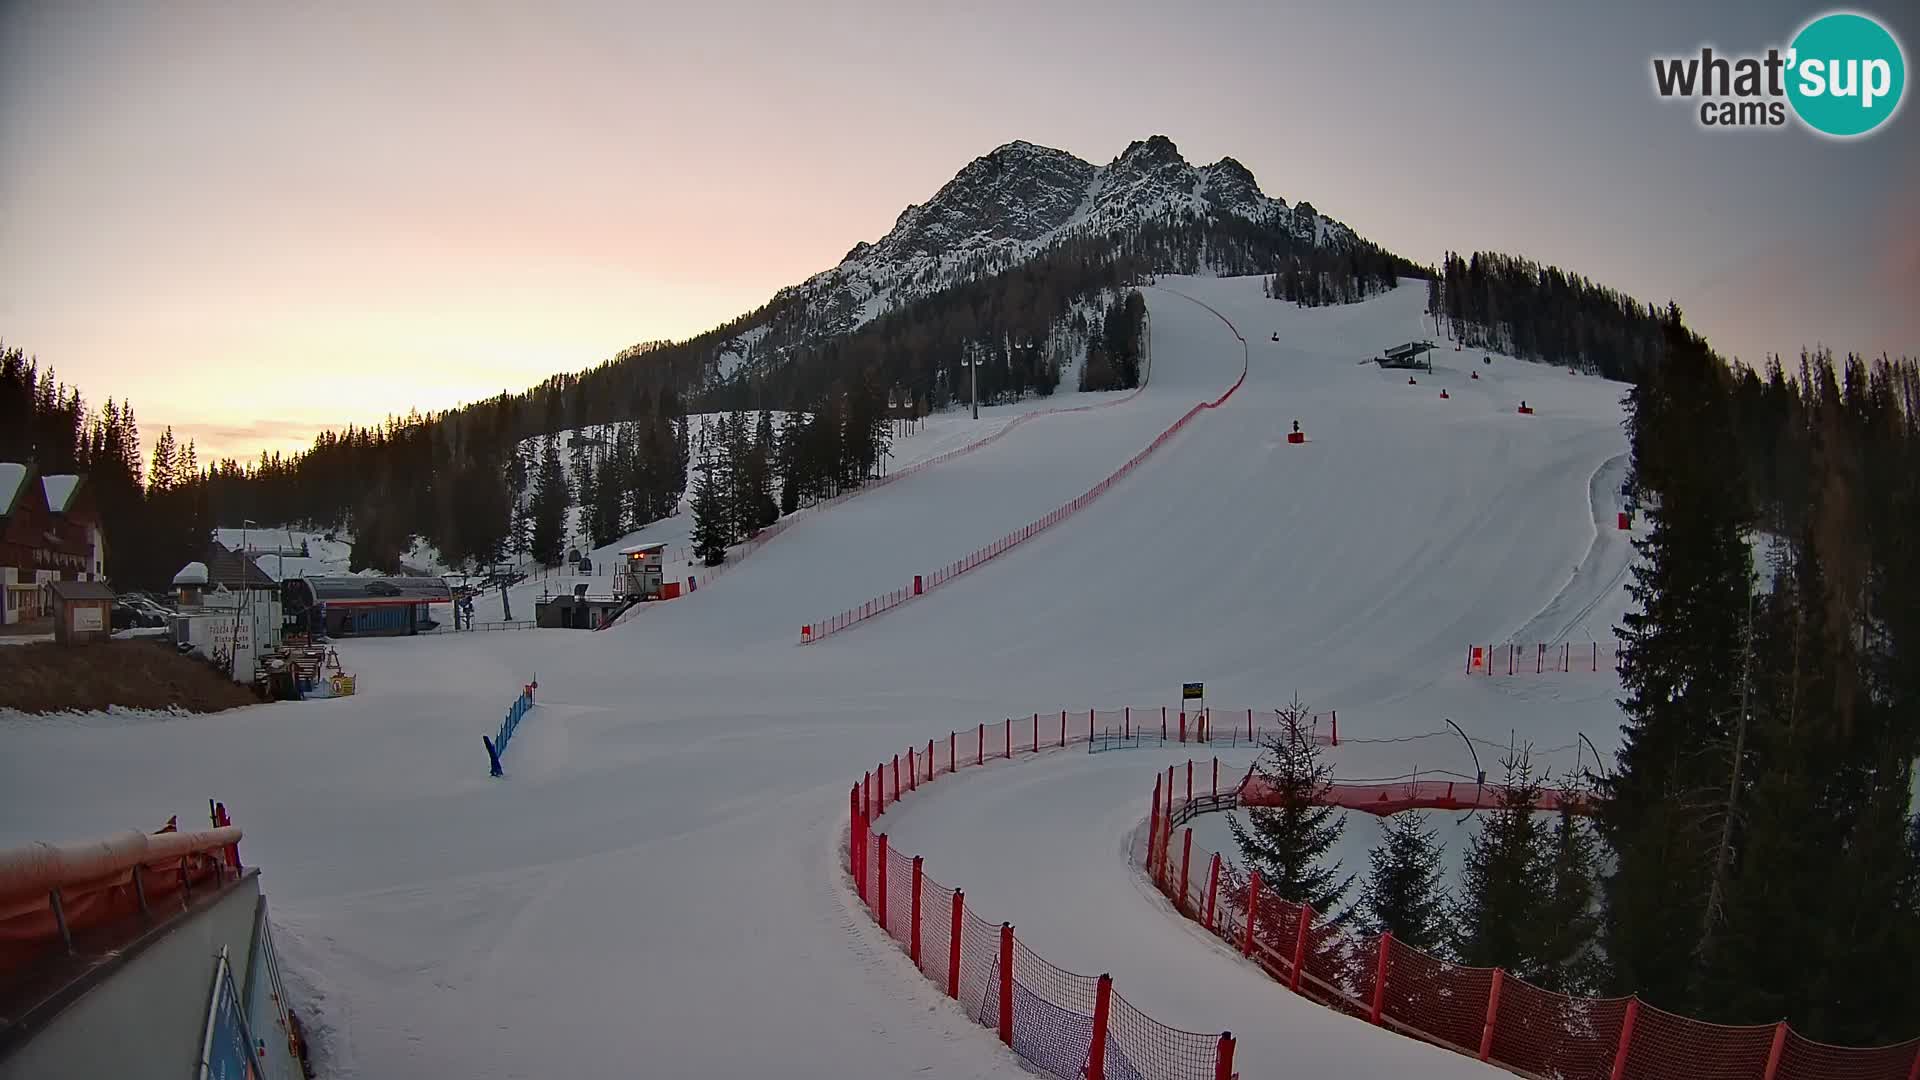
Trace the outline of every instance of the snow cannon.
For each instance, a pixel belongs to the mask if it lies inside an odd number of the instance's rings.
[[[1449,400],[1450,396],[1447,390],[1443,388],[1439,395],[1442,400]]]
[[[1533,415],[1535,410],[1526,403],[1526,401],[1522,400],[1517,410],[1520,415]]]
[[[1299,422],[1296,420],[1292,422],[1292,430],[1288,433],[1287,440],[1289,444],[1303,444],[1305,441],[1305,437],[1299,426]]]

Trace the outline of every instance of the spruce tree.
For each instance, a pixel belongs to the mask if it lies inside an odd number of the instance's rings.
[[[1552,832],[1546,843],[1546,863],[1549,892],[1541,915],[1540,952],[1537,982],[1542,988],[1575,996],[1597,995],[1603,983],[1603,960],[1598,949],[1597,844],[1587,821],[1575,813],[1572,801],[1563,802]]]
[[[1448,917],[1449,899],[1441,878],[1441,856],[1437,838],[1424,812],[1407,811],[1381,818],[1381,842],[1369,852],[1370,871],[1360,898],[1360,908],[1372,932],[1391,932],[1396,940],[1436,956],[1443,955],[1452,938]]]
[[[1323,921],[1345,915],[1336,911],[1355,879],[1342,873],[1339,862],[1328,857],[1344,830],[1343,811],[1320,802],[1331,783],[1332,767],[1323,761],[1311,727],[1310,713],[1297,701],[1278,711],[1279,730],[1262,739],[1263,752],[1253,771],[1272,794],[1275,805],[1246,808],[1229,823],[1245,867],[1261,872],[1262,893],[1296,903],[1310,904]]]
[[[1542,933],[1552,884],[1547,869],[1547,837],[1533,810],[1542,791],[1526,749],[1518,749],[1504,757],[1505,777],[1496,809],[1486,813],[1481,828],[1468,847],[1455,907],[1455,951],[1462,964],[1479,967],[1500,967],[1530,981],[1538,981],[1545,969]]]
[[[531,553],[534,560],[545,566],[558,566],[565,554],[567,515],[573,501],[560,462],[557,438],[550,434],[546,440],[534,491],[531,518]]]
[[[729,542],[727,501],[720,481],[715,475],[717,468],[712,460],[703,462],[696,472],[691,510],[693,519],[690,539],[694,555],[706,566],[716,566],[725,561]]]
[[[1634,544],[1640,553],[1628,591],[1636,605],[1623,618],[1621,677],[1626,718],[1616,769],[1606,783],[1599,825],[1616,859],[1606,880],[1606,948],[1619,991],[1638,992],[1660,1007],[1684,1008],[1691,1004],[1721,825],[1712,810],[1726,793],[1738,726],[1750,560],[1744,532],[1750,513],[1739,467],[1717,450],[1733,443],[1734,431],[1722,387],[1723,367],[1670,307],[1666,320],[1668,362],[1628,394],[1631,458],[1629,495],[1652,528]]]

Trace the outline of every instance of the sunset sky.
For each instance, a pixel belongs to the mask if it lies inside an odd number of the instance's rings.
[[[318,429],[466,402],[598,362],[631,342],[689,336],[746,311],[886,231],[906,204],[925,200],[969,160],[1015,138],[1052,145],[1104,164],[1134,139],[1166,133],[1192,162],[1236,156],[1272,195],[1306,201],[1409,259],[1433,263],[1448,249],[1512,251],[1561,265],[1648,300],[1676,299],[1719,350],[1748,358],[1815,345],[1920,354],[1920,119],[1912,102],[1874,137],[1842,144],[1796,128],[1716,134],[1697,128],[1691,107],[1653,95],[1651,56],[1781,46],[1822,5],[1445,3],[1215,4],[856,3],[532,4],[75,4],[30,0],[0,6],[0,340],[31,352],[94,402],[130,397],[149,440],[169,423],[209,456],[303,447]],[[1920,24],[1912,4],[1866,6],[1904,41],[1911,84]]]

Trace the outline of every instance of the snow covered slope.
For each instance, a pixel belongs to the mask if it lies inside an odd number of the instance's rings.
[[[1343,736],[1430,732],[1445,715],[1490,738],[1516,728],[1551,746],[1582,729],[1606,750],[1614,727],[1607,680],[1469,680],[1458,673],[1463,647],[1522,630],[1578,580],[1604,583],[1591,477],[1624,450],[1615,385],[1499,358],[1470,381],[1472,354],[1446,354],[1418,386],[1354,361],[1420,333],[1418,285],[1350,308],[1300,309],[1262,299],[1258,279],[1195,280],[1152,288],[1153,384],[1120,406],[1027,422],[983,449],[807,518],[716,584],[606,633],[555,631],[350,641],[339,648],[361,691],[354,697],[159,721],[106,717],[0,723],[0,843],[86,837],[223,799],[247,832],[242,854],[263,866],[297,999],[314,1003],[326,1073],[342,1077],[607,1075],[1025,1076],[992,1039],[943,1003],[850,904],[833,855],[851,781],[869,764],[931,734],[1037,709],[1173,700],[1180,680],[1205,679],[1215,700],[1276,701],[1293,693],[1341,711]],[[963,841],[928,832],[926,855],[987,914],[1022,923],[1029,945],[1062,967],[1115,971],[1127,996],[1167,1023],[1205,1030],[1241,1023],[1215,998],[1224,987],[1273,992],[1272,1038],[1313,1040],[1321,1077],[1374,1077],[1418,1063],[1439,1076],[1467,1066],[1448,1054],[1306,1014],[1200,943],[1171,918],[1107,918],[1109,937],[1050,932],[1022,881],[1065,911],[1117,877],[1084,861],[1119,849],[1156,759],[1114,753],[1113,801],[1063,778],[1081,813],[1029,820],[1029,853],[995,828]],[[792,644],[800,622],[903,583],[1071,499],[1240,373],[1240,345],[1224,323],[1188,295],[1224,311],[1254,345],[1247,383],[1079,517],[897,612],[804,650]],[[540,695],[492,782],[477,735],[492,730],[522,681],[538,675]],[[1402,771],[1390,747],[1341,747],[1341,768]],[[1289,1074],[1291,1059],[1245,1052],[1245,1077]],[[1004,856],[1025,869],[1004,881],[961,864]],[[950,795],[1014,798],[969,776]],[[1603,599],[1579,621],[1602,627],[1612,601]],[[1052,844],[1084,845],[1072,859],[1043,857]],[[1130,949],[1161,962],[1120,969]],[[1284,443],[1296,417],[1312,441]],[[903,806],[901,835],[923,819]]]
[[[1230,156],[1204,167],[1188,164],[1170,138],[1160,135],[1132,143],[1108,164],[1099,167],[1064,151],[1015,140],[970,163],[926,203],[908,206],[884,238],[857,244],[838,265],[777,293],[768,306],[770,321],[755,321],[727,347],[715,375],[723,379],[777,359],[780,342],[793,338],[849,333],[895,307],[953,285],[1013,267],[1068,239],[1117,237],[1153,225],[1234,220],[1270,226],[1307,248],[1349,249],[1358,239],[1349,227],[1318,214],[1308,202],[1295,205],[1263,193],[1251,172]]]

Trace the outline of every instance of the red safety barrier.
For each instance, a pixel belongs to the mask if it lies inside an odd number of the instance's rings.
[[[1148,866],[1143,871],[1184,916],[1204,926],[1289,988],[1326,1006],[1523,1075],[1610,1078],[1720,1076],[1772,1080],[1909,1080],[1920,1065],[1920,1038],[1882,1048],[1837,1047],[1804,1039],[1785,1025],[1722,1026],[1667,1013],[1633,998],[1578,998],[1542,990],[1502,970],[1462,966],[1428,954],[1386,934],[1372,936],[1316,925],[1312,909],[1279,899],[1261,887],[1258,874],[1245,875],[1215,852],[1200,857],[1221,861],[1219,897],[1197,910]],[[1236,803],[1231,797],[1211,801],[1207,809],[1229,809]]]
[[[888,611],[985,563],[1081,511],[1133,471],[1203,411],[1219,408],[1243,385],[1247,374],[1246,341],[1225,317],[1205,303],[1192,300],[1211,311],[1231,328],[1243,346],[1243,369],[1236,381],[1215,400],[1196,404],[1114,472],[1071,501],[1040,518],[931,573],[915,576],[914,583],[906,588],[888,593],[836,615],[804,626],[799,643],[809,645]]]
[[[1614,640],[1605,643],[1591,641],[1587,643],[1514,643],[1469,646],[1465,670],[1468,675],[1532,675],[1568,673],[1585,674],[1618,671],[1624,655],[1620,641]]]
[[[110,927],[152,920],[155,912],[177,907],[196,890],[215,886],[239,877],[238,844],[243,831],[232,825],[222,804],[212,815],[221,825],[203,831],[179,831],[176,818],[156,834],[130,831],[87,843],[64,846],[38,843],[0,853],[0,972],[20,972],[48,958],[70,952],[72,938]]]
[[[1223,1080],[1232,1076],[1235,1043],[1230,1033],[1204,1034],[1172,1028],[1140,1013],[1113,989],[1111,978],[1080,975],[1056,967],[1021,943],[1011,925],[984,920],[968,906],[963,891],[941,885],[927,874],[923,857],[902,855],[870,823],[915,786],[910,779],[902,790],[893,757],[870,770],[849,791],[850,826],[845,864],[863,906],[925,976],[1039,1071],[1065,1077],[1145,1076],[1170,1080]],[[989,733],[1010,758],[1054,751],[1055,739],[1037,740],[1014,728],[1030,722],[1039,730],[1039,713],[989,730],[986,724],[976,726],[976,765],[983,764]],[[927,755],[928,769],[956,771],[956,733],[950,733],[945,763]],[[1092,740],[1063,722],[1059,738],[1063,745]],[[1220,886],[1217,856],[1209,874],[1208,905]],[[1153,820],[1164,829],[1170,807],[1156,807]],[[917,749],[909,752],[909,774],[917,774]],[[1193,897],[1188,908],[1197,914],[1200,901]],[[1183,860],[1183,878],[1192,864]]]

